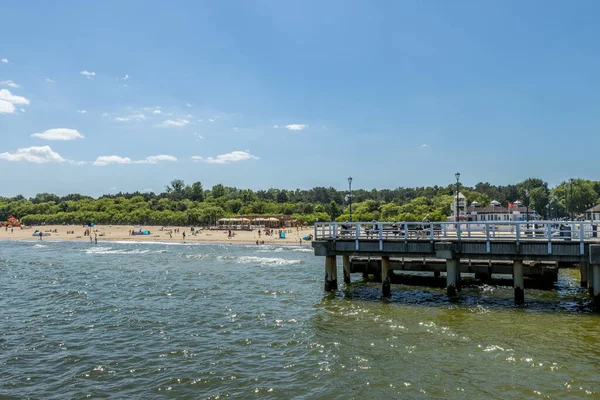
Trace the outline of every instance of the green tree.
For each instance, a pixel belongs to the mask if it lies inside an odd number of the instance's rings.
[[[332,200],[329,205],[327,211],[332,221],[333,220],[337,220],[335,219],[341,215],[341,213],[340,208],[336,202]]]
[[[203,202],[204,200],[204,191],[201,182],[197,181],[199,182],[194,182],[191,186],[189,191],[190,191],[189,199],[193,201],[199,202]]]

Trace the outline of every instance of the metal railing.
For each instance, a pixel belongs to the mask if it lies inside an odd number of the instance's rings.
[[[571,221],[567,222],[557,221],[489,221],[484,222],[430,222],[426,223],[410,222],[319,222],[314,224],[314,239],[319,240],[407,240],[453,240],[484,239],[488,242],[495,241],[542,241],[550,243],[554,241],[580,241],[582,250],[584,240],[598,240],[598,222],[581,221]]]

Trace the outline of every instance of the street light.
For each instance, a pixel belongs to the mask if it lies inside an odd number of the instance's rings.
[[[570,203],[569,201],[570,209],[570,218],[572,222],[574,220],[573,209],[573,185],[574,179],[572,178],[570,178]]]
[[[526,209],[526,219],[527,223],[530,221],[529,220],[529,191],[527,190],[525,190]],[[528,226],[526,227],[529,228],[529,224],[526,225]]]
[[[456,208],[455,213],[456,211],[455,219],[457,223],[457,230],[459,227],[458,223],[459,221],[459,185],[460,173],[458,172],[455,173],[456,183]]]
[[[352,181],[352,177],[348,177],[349,191],[349,197],[350,215],[350,222],[352,222],[352,192],[351,187]]]

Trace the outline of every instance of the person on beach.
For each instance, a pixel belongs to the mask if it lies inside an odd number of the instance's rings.
[[[185,235],[186,237],[185,232],[185,230],[182,235],[183,236],[183,240],[185,240]]]
[[[42,235],[43,237],[41,230],[39,233],[40,242],[42,239]]]
[[[94,241],[96,245],[98,242],[97,234],[95,234]]]

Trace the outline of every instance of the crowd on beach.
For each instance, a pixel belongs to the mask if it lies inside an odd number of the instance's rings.
[[[97,243],[101,240],[112,240],[158,241],[163,240],[185,242],[221,242],[225,240],[237,243],[266,244],[273,243],[302,244],[301,233],[302,229],[265,227],[249,230],[236,230],[232,227],[224,229],[189,227],[180,227],[152,226],[142,227],[138,226],[134,228],[120,225],[78,225],[84,229],[79,230],[78,226],[63,224],[61,225],[40,225],[38,231],[34,225],[23,228],[8,226],[3,226],[0,232],[0,239],[26,240],[33,235],[38,240],[84,240],[89,239],[90,243]]]

